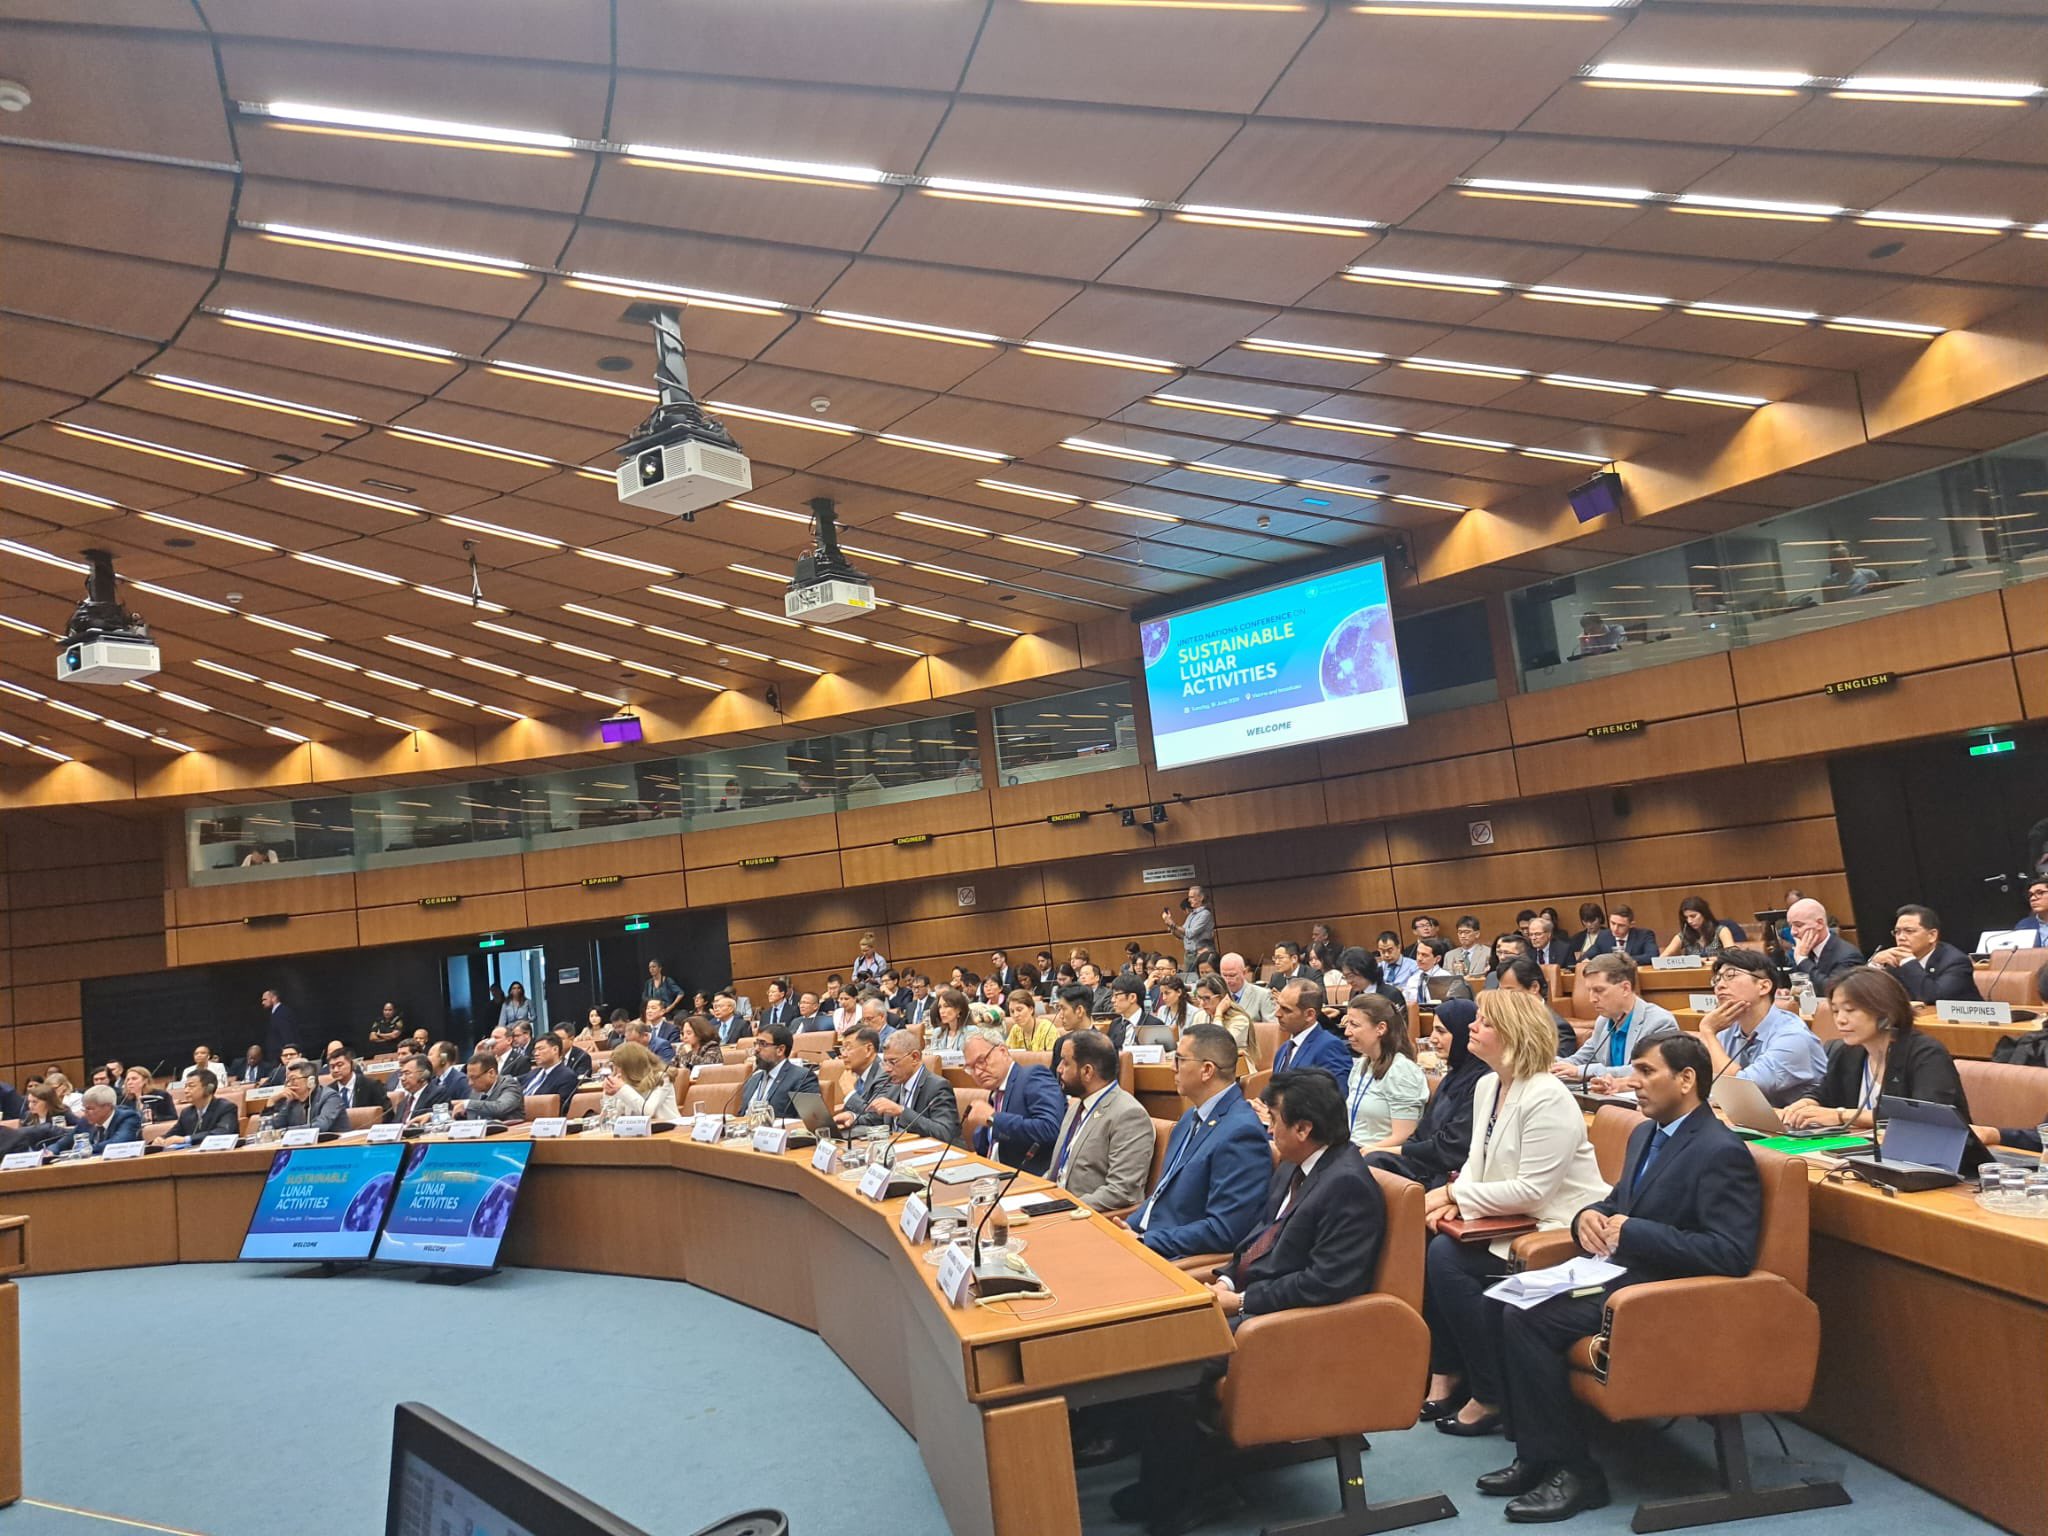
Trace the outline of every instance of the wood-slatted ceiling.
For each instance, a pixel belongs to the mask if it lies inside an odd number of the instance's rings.
[[[1826,396],[2039,293],[2048,270],[2048,31],[2037,1],[1640,5],[1481,19],[1438,6],[1244,0],[1234,7],[1001,0],[372,0],[124,0],[92,11],[17,0],[0,23],[0,69],[34,96],[0,130],[0,718],[0,757],[153,755],[593,713],[627,698],[683,714],[715,690],[919,665],[918,657],[1076,625],[1280,561],[1555,499],[1600,463],[1725,438],[1779,403]],[[647,410],[648,335],[624,316],[637,284],[681,287],[692,377],[754,459],[755,493],[683,527],[622,509],[597,470]],[[106,546],[166,650],[153,690],[53,690],[50,649],[81,588],[66,560]],[[812,495],[837,498],[847,540],[893,607],[836,635],[774,622]],[[1937,436],[1799,477],[1829,494],[1955,455]],[[1804,84],[1671,89],[1590,76],[1637,67],[1797,72]],[[1684,533],[1626,529],[1522,557],[1500,575],[1572,568]],[[468,606],[474,552],[487,608]],[[2003,421],[2035,430],[2040,401]]]

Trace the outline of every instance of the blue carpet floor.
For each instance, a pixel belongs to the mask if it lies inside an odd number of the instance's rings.
[[[467,1287],[431,1287],[376,1273],[321,1278],[261,1267],[188,1266],[30,1279],[22,1283],[25,1501],[0,1513],[0,1536],[113,1536],[135,1528],[47,1506],[67,1506],[197,1536],[374,1536],[382,1530],[392,1404],[422,1400],[657,1536],[681,1536],[729,1513],[766,1504],[789,1514],[793,1536],[943,1536],[947,1529],[912,1441],[815,1336],[691,1286],[627,1278],[515,1270]],[[1794,1457],[1841,1464],[1855,1504],[1751,1525],[1792,1536],[1850,1536],[1875,1530],[1992,1536],[1996,1528],[1791,1425],[1784,1429]],[[1497,1505],[1472,1493],[1472,1478],[1508,1459],[1502,1440],[1454,1441],[1425,1428],[1375,1438],[1366,1462],[1368,1495],[1378,1502],[1444,1490],[1461,1517],[1425,1528],[1442,1536],[1505,1531]],[[1636,1500],[1706,1487],[1713,1459],[1703,1425],[1629,1430],[1606,1444],[1615,1505],[1571,1523],[1575,1536],[1622,1533]],[[1335,1470],[1323,1462],[1246,1479],[1248,1509],[1209,1528],[1226,1536],[1335,1509]],[[1126,1463],[1081,1473],[1083,1521],[1106,1536],[1136,1531],[1112,1519],[1109,1494],[1133,1475]],[[1762,1478],[1780,1453],[1769,1429],[1752,1423],[1749,1446]]]

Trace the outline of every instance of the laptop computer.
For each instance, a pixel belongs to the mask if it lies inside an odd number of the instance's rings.
[[[1171,1049],[1175,1044],[1175,1035],[1172,1025],[1137,1025],[1130,1033],[1129,1044],[1148,1046],[1157,1045]]]
[[[1732,1128],[1763,1136],[1775,1136],[1787,1133],[1781,1117],[1758,1086],[1747,1079],[1729,1076],[1714,1083],[1708,1102],[1721,1112]]]
[[[835,1127],[821,1094],[800,1091],[791,1093],[791,1102],[806,1130],[802,1133],[792,1132],[790,1140],[792,1145],[802,1144],[806,1134],[813,1141],[820,1139],[829,1140],[834,1139]]]
[[[1966,1163],[1970,1173],[1990,1155],[1973,1136],[1962,1114],[1951,1106],[1886,1095],[1878,1101],[1882,1130],[1871,1156],[1851,1156],[1843,1160],[1865,1178],[1911,1193],[1949,1187],[1961,1182]]]

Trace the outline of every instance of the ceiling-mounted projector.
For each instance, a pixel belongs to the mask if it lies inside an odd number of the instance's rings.
[[[702,409],[688,388],[684,346],[677,317],[672,310],[654,309],[648,316],[654,333],[657,358],[656,379],[661,401],[635,434],[618,449],[623,461],[616,472],[617,497],[622,504],[692,521],[696,512],[752,489],[751,464],[725,427]]]
[[[835,504],[829,497],[815,497],[809,503],[813,516],[815,547],[797,558],[794,575],[785,592],[785,618],[827,624],[855,618],[875,611],[875,594],[867,577],[852,566],[837,545]]]
[[[160,653],[143,620],[119,603],[112,552],[97,549],[84,551],[88,564],[86,594],[71,618],[61,643],[56,666],[57,680],[109,686],[152,675],[160,671]]]

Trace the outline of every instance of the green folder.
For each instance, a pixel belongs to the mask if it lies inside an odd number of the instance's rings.
[[[1868,1149],[1872,1144],[1868,1135],[1846,1134],[1837,1136],[1819,1137],[1780,1136],[1761,1139],[1751,1144],[1781,1153],[1794,1156],[1809,1152],[1831,1152],[1847,1150]]]

